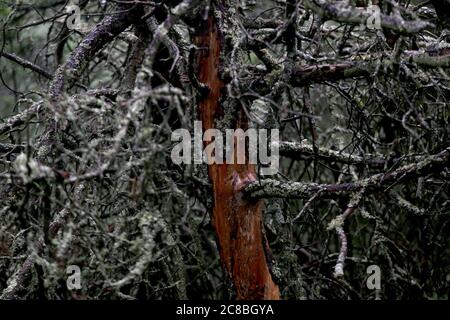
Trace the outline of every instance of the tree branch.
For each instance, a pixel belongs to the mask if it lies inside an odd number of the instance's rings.
[[[154,33],[152,41],[148,48],[146,53],[150,62],[150,65],[152,65],[158,49],[161,42],[163,42],[166,37],[168,33],[175,23],[179,17],[185,14],[196,1],[194,0],[184,0],[172,9],[170,11],[167,17],[164,22],[157,27]]]
[[[330,149],[323,147],[318,147],[317,154],[315,151],[313,145],[309,143],[306,140],[301,142],[290,142],[286,141],[274,142],[278,144],[280,154],[294,159],[303,159],[313,157],[330,162],[336,162],[354,165],[366,165],[375,168],[382,168],[389,162],[396,162],[410,160],[418,161],[423,160],[424,156],[410,156],[392,159],[372,156],[370,155],[360,156],[348,153]]]
[[[1,53],[0,51],[0,56],[2,56],[9,60],[14,62],[18,64],[27,69],[34,71],[48,79],[52,79],[53,77],[49,72],[37,65],[14,54],[8,53],[4,51],[2,51]]]
[[[434,172],[442,171],[440,170],[450,167],[450,146],[439,153],[426,157],[421,161],[403,166],[398,169],[391,172],[381,173],[372,176],[355,182],[336,184],[324,184],[297,182],[284,182],[271,179],[257,181],[247,186],[245,190],[248,196],[252,198],[268,198],[272,197],[289,198],[308,198],[318,193],[320,198],[329,197],[333,195],[344,194],[359,191],[365,188],[365,193],[374,193],[380,191],[389,186],[415,178],[424,176]]]
[[[36,116],[36,115],[39,111],[43,103],[44,102],[40,101],[31,106],[31,107],[18,114],[15,115],[9,118],[3,123],[0,124],[0,134],[4,134],[10,130],[15,128],[23,124],[24,124],[31,119]]]
[[[69,86],[79,78],[83,69],[91,57],[108,43],[113,40],[116,36],[122,32],[137,19],[139,19],[142,12],[140,5],[130,7],[129,5],[119,5],[116,13],[106,17],[98,24],[92,30],[80,43],[67,59],[66,63],[59,67],[50,86],[49,92],[52,99],[56,98],[63,92],[65,87]],[[67,76],[68,80],[66,85],[65,81]]]
[[[356,8],[348,5],[348,3],[344,1],[332,2],[321,0],[304,0],[305,7],[312,10],[323,17],[344,23],[353,24],[365,24],[372,15],[372,13],[364,9]],[[414,34],[419,32],[426,28],[435,27],[432,23],[420,20],[405,20],[399,15],[387,15],[380,13],[380,23],[382,28],[394,30],[402,34]]]
[[[390,68],[395,62],[391,60],[385,60],[381,61],[372,61],[363,63],[357,62],[347,62],[332,64],[309,65],[307,66],[299,65],[294,68],[291,78],[291,83],[295,86],[302,87],[314,83],[318,83],[326,81],[335,81],[360,77],[370,77],[380,63],[384,64],[385,68]],[[403,59],[403,63],[417,64],[419,66],[425,68],[450,68],[450,55],[433,56],[415,51],[416,52],[409,52],[408,56]]]

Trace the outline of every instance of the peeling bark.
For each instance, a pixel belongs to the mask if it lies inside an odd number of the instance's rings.
[[[243,187],[256,179],[255,166],[248,164],[241,165],[233,164],[213,164],[208,167],[209,176],[213,186],[213,194],[214,205],[212,215],[212,222],[216,233],[222,264],[232,283],[238,299],[279,299],[279,290],[272,278],[264,248],[264,244],[262,216],[262,202],[249,200],[243,196]],[[215,127],[215,121],[222,117],[224,112],[221,106],[221,95],[225,84],[219,75],[219,70],[223,38],[219,31],[218,24],[211,15],[198,30],[195,39],[195,43],[198,48],[197,53],[197,76],[200,81],[210,87],[209,93],[199,102],[199,113],[205,130]],[[248,128],[245,113],[241,111],[234,127],[244,129]]]

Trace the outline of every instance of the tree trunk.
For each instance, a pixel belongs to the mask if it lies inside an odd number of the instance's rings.
[[[208,166],[208,172],[213,188],[213,196],[214,206],[212,212],[212,222],[215,229],[222,263],[223,267],[229,278],[238,299],[279,299],[279,290],[277,284],[273,281],[269,266],[271,260],[267,241],[263,233],[262,212],[262,201],[251,201],[243,197],[242,190],[245,184],[255,179],[255,166],[248,164],[213,164]],[[200,118],[203,124],[203,131],[215,127],[215,121],[222,117],[225,112],[220,103],[224,89],[225,84],[219,73],[219,67],[221,63],[221,50],[224,50],[224,38],[219,29],[218,21],[211,15],[196,32],[195,43],[198,48],[196,58],[198,79],[209,87],[209,92],[201,100],[198,105]],[[246,130],[248,121],[244,112],[240,110],[234,127]]]

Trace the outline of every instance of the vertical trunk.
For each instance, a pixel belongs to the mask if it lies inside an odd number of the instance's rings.
[[[213,187],[213,193],[214,206],[212,214],[212,222],[215,229],[223,267],[230,279],[238,299],[279,299],[279,290],[272,278],[268,264],[269,258],[267,241],[263,235],[262,214],[262,201],[250,201],[244,198],[240,191],[245,182],[255,178],[255,166],[248,164],[243,165],[231,164],[214,164],[209,166],[208,171]],[[224,115],[224,111],[220,104],[222,92],[225,85],[219,74],[220,59],[223,48],[223,37],[220,33],[217,20],[210,14],[209,18],[198,28],[195,38],[195,44],[200,48],[197,52],[196,60],[197,64],[196,68],[198,79],[209,87],[211,91],[199,102],[199,114],[205,130],[215,127],[215,121]],[[247,126],[247,117],[241,110],[234,127],[246,130]]]

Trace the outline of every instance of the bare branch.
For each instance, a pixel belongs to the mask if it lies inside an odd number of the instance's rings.
[[[14,54],[8,53],[4,51],[2,51],[1,53],[0,51],[0,56],[2,56],[18,64],[27,69],[34,71],[48,79],[52,79],[54,77],[49,72],[37,65],[18,56]]]
[[[139,18],[142,11],[140,6],[124,7],[119,5],[119,12],[106,17],[97,25],[88,34],[71,54],[64,65],[63,65],[56,71],[55,76],[50,86],[49,92],[53,100],[63,92],[64,88],[69,86],[74,82],[78,80],[84,67],[91,58],[101,49],[123,31],[137,19]]]
[[[312,10],[322,16],[336,21],[351,24],[365,24],[371,16],[370,12],[366,10],[349,6],[347,1],[340,1],[331,3],[323,0],[305,0],[305,7]],[[435,27],[432,23],[420,20],[405,20],[399,15],[390,15],[380,14],[381,27],[388,29],[394,30],[402,34],[415,34],[427,28]]]
[[[401,182],[405,182],[411,179],[427,175],[434,172],[438,172],[450,166],[450,147],[434,155],[428,156],[423,160],[417,163],[414,163],[403,166],[398,169],[391,172],[377,174],[359,181],[339,184],[325,184],[294,182],[285,182],[269,179],[256,182],[249,185],[246,189],[247,194],[253,198],[267,198],[271,197],[290,198],[308,198],[312,196],[316,193],[320,192],[320,198],[329,197],[333,195],[344,194],[351,192],[355,192],[364,189],[366,193],[372,193],[381,191],[385,188]]]

